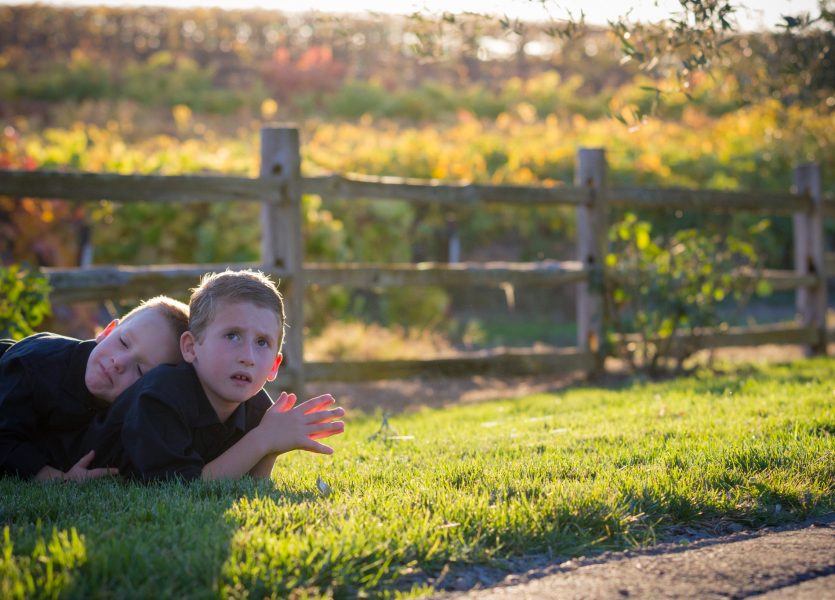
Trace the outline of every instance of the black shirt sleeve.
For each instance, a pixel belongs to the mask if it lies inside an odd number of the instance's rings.
[[[34,388],[21,361],[7,358],[0,365],[0,475],[15,475],[27,478],[34,477],[50,460],[32,441],[35,436],[37,423],[37,412],[33,400]]]
[[[254,396],[246,402],[246,432],[250,431],[259,425],[265,413],[274,403],[266,391],[262,389]]]
[[[180,406],[152,393],[144,393],[131,406],[127,412],[122,429],[122,442],[130,473],[125,473],[146,481],[179,477],[186,480],[200,479],[204,462],[193,446],[193,429],[188,416],[182,411]]]

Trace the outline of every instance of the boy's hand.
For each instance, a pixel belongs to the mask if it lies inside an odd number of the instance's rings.
[[[344,433],[344,422],[336,420],[345,415],[341,407],[331,408],[335,402],[334,398],[329,394],[316,397],[295,406],[297,396],[283,392],[275,403],[265,414],[259,426],[266,436],[267,452],[280,453],[298,449],[325,454],[333,454],[333,449],[314,440]]]
[[[88,468],[95,456],[95,451],[92,450],[83,457],[68,471],[64,475],[63,479],[67,481],[80,481],[118,474],[118,469],[114,468],[98,468],[90,469]]]

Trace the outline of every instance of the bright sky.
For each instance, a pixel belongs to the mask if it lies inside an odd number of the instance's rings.
[[[348,2],[341,0],[151,0],[53,0],[48,4],[81,5],[108,5],[112,6],[145,5],[177,7],[214,6],[225,8],[246,8],[257,7],[287,12],[313,10],[335,13],[373,11],[387,13],[411,13],[417,11],[425,13],[454,12],[473,12],[498,14],[526,20],[563,19],[570,13],[576,17],[585,10],[586,21],[591,24],[601,24],[624,15],[629,8],[631,20],[659,20],[668,16],[680,6],[678,0],[627,0],[620,2],[609,0],[355,0]],[[782,14],[795,14],[805,11],[814,11],[818,0],[737,0],[736,4],[742,7],[736,14],[740,27],[745,30],[773,27],[779,21]],[[22,0],[0,0],[1,4],[22,4]]]

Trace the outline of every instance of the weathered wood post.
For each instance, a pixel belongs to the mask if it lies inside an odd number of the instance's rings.
[[[798,275],[813,275],[816,281],[812,286],[798,288],[796,292],[796,305],[798,317],[804,326],[815,328],[818,332],[817,341],[806,348],[807,355],[827,353],[826,321],[827,301],[827,283],[825,269],[825,247],[823,229],[823,204],[820,166],[816,164],[804,164],[797,167],[794,172],[794,192],[799,195],[807,195],[811,201],[811,207],[808,212],[798,212],[793,215],[794,256],[795,270]]]
[[[606,194],[606,167],[605,150],[601,148],[582,148],[578,150],[575,186],[585,188],[588,192],[588,203],[577,207],[577,257],[584,267],[593,270],[588,281],[577,284],[577,344],[579,349],[592,352],[595,356],[595,371],[599,373],[603,370],[605,357],[603,350],[603,295],[602,282],[604,263],[608,248],[608,232]]]
[[[292,126],[282,127],[266,127],[261,129],[261,154],[260,177],[268,179],[275,184],[275,192],[263,202],[261,211],[262,237],[261,255],[263,264],[268,268],[279,267],[288,271],[290,275],[280,282],[280,289],[284,298],[287,326],[283,350],[284,360],[278,379],[281,389],[291,389],[303,398],[304,376],[303,332],[304,325],[303,304],[304,287],[301,206],[300,142],[298,129]]]

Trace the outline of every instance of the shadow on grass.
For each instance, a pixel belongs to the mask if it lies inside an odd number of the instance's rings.
[[[229,482],[160,483],[146,486],[115,480],[99,480],[76,485],[32,483],[0,478],[0,528],[9,530],[2,549],[12,556],[3,569],[2,597],[205,597],[218,595],[224,564],[230,559],[232,539],[239,525],[231,510],[241,500],[262,499],[281,505],[306,503],[316,498],[315,494],[277,491],[272,483],[249,480]]]

